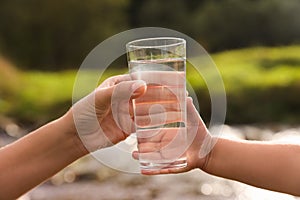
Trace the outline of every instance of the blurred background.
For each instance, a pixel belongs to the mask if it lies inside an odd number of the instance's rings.
[[[300,83],[300,0],[164,0],[88,0],[84,1],[74,0],[21,0],[0,0],[0,146],[3,146],[23,136],[33,129],[58,117],[69,109],[71,105],[72,90],[77,70],[88,53],[98,44],[109,37],[128,29],[147,26],[162,27],[182,32],[199,42],[211,55],[222,75],[227,93],[227,116],[223,136],[240,139],[273,140],[295,138],[300,134],[300,103],[299,99]],[[183,175],[148,177],[120,173],[104,166],[87,157],[73,164],[42,185],[23,197],[25,199],[203,199],[297,199],[293,197],[257,189],[234,182],[208,176],[198,171]],[[210,117],[210,99],[205,84],[200,84],[199,79],[187,71],[187,78],[197,93],[202,117],[208,124]],[[125,57],[120,57],[106,72],[105,77],[126,72],[127,68]]]

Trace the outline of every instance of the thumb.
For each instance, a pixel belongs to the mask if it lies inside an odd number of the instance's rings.
[[[132,86],[131,87],[132,90],[134,91],[131,97],[132,98],[134,99],[139,97],[143,95],[143,93],[144,95],[147,89],[147,86],[145,82],[142,80],[135,80],[137,81],[132,81],[134,82]]]
[[[112,89],[111,102],[113,105],[115,102],[124,101],[129,102],[130,99],[139,97],[145,93],[147,87],[145,82],[141,80],[135,80],[131,81],[127,81],[121,82],[113,87]]]
[[[97,87],[95,96],[96,100],[96,106],[101,106],[99,107],[105,106],[105,107],[110,105],[111,103],[120,101],[121,100],[129,100],[133,98],[137,98],[144,94],[146,91],[146,84],[144,81],[140,80],[135,80],[133,81],[124,81],[112,86],[103,88],[98,88]]]
[[[130,109],[132,112],[131,99],[133,98],[137,98],[142,95],[146,92],[146,84],[144,81],[138,80],[134,80],[136,81],[125,81],[120,83],[115,86],[111,97],[111,107],[113,118],[117,125],[121,130],[127,134],[133,133],[134,129],[134,124],[132,118],[132,114],[130,114]]]

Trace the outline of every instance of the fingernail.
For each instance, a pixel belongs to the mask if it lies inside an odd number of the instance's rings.
[[[136,80],[134,84],[132,86],[132,90],[135,90],[139,88],[140,87],[146,86],[146,85],[145,81],[141,80]]]
[[[193,101],[192,97],[188,97],[186,98],[187,102],[188,103],[193,103]]]

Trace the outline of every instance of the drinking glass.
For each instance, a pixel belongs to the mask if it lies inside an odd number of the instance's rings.
[[[185,39],[169,37],[160,37],[158,38],[151,38],[141,39],[129,42],[126,46],[129,71],[130,75],[133,80],[142,80],[146,82],[147,86],[146,92],[140,97],[133,100],[133,110],[138,146],[140,168],[143,170],[157,170],[165,168],[178,168],[185,167],[187,164],[185,152],[187,148],[186,111],[186,44]]]

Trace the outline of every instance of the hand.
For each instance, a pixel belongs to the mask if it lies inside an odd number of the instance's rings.
[[[105,81],[90,94],[79,101],[73,106],[68,114],[73,116],[74,121],[77,133],[85,147],[90,153],[98,149],[107,147],[117,143],[125,139],[128,135],[134,131],[134,128],[132,118],[132,111],[131,100],[140,96],[146,91],[146,84],[142,81],[132,81],[129,75],[122,75],[109,78]]]
[[[196,168],[200,168],[203,169],[208,161],[209,157],[209,153],[213,145],[213,139],[210,135],[206,127],[193,104],[192,100],[189,96],[187,99],[187,130],[188,142],[189,146],[186,151],[187,161],[187,166],[183,168],[175,168],[169,169],[165,168],[155,171],[142,170],[142,173],[149,175],[162,174],[177,173],[186,172]],[[151,145],[145,145],[145,148],[141,147],[139,148],[139,152],[137,151],[133,152],[133,158],[138,159],[144,153],[154,152],[157,145],[153,145],[153,140]],[[164,146],[164,144],[168,144],[173,137],[171,132],[166,132],[159,135],[155,136],[160,138],[156,141],[160,143],[160,146]]]

